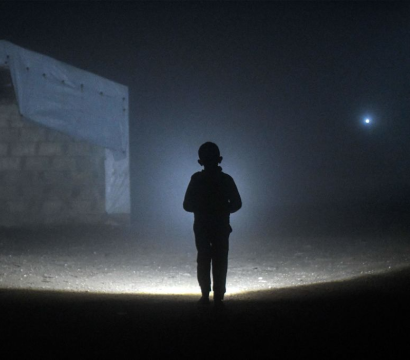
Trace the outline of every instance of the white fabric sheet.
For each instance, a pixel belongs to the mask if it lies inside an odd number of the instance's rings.
[[[75,138],[84,140],[99,146],[106,148],[106,213],[130,213],[129,157],[128,102],[128,87],[74,67],[46,56],[24,49],[9,42],[0,40],[0,66],[9,68],[15,91],[20,112],[24,118],[69,135]]]

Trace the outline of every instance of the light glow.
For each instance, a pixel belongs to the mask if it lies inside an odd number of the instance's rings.
[[[144,246],[137,244],[135,248],[119,247],[115,245],[105,247],[103,251],[96,251],[92,244],[71,249],[73,251],[62,251],[59,247],[44,253],[33,250],[17,254],[3,252],[0,256],[0,288],[87,293],[200,296],[200,291],[196,277],[196,253],[173,248],[173,250]],[[277,238],[275,243],[263,241],[258,253],[241,249],[238,243],[231,248],[227,282],[227,296],[314,284],[334,282],[396,269],[409,263],[407,243],[399,243],[396,247],[384,248],[384,244],[374,244],[374,249],[363,254],[360,250],[360,245],[320,253],[313,240],[312,245],[306,244],[295,252],[290,239],[283,240],[281,244]]]
[[[364,126],[369,126],[373,125],[373,119],[370,117],[367,117],[363,118],[362,122]]]

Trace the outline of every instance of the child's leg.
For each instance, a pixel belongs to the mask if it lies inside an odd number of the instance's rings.
[[[197,277],[200,288],[203,296],[208,297],[211,290],[211,279],[210,275],[211,265],[211,246],[209,240],[209,238],[205,232],[195,231],[195,235],[196,247],[198,252],[197,257]]]
[[[217,234],[213,240],[212,245],[212,262],[213,284],[214,298],[217,300],[222,300],[226,291],[226,281],[228,265],[229,238],[230,231],[222,231]]]

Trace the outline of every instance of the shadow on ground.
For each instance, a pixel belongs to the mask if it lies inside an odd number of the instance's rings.
[[[290,356],[303,358],[310,354],[329,358],[335,356],[367,358],[380,354],[403,358],[403,354],[410,350],[409,343],[405,335],[409,333],[410,268],[403,268],[393,272],[356,278],[352,280],[241,294],[228,297],[225,302],[225,309],[218,311],[212,307],[199,309],[196,304],[197,297],[183,296],[123,295],[17,290],[0,290],[0,300],[2,352],[9,358],[23,353],[32,356],[37,352],[44,357],[59,358],[74,357],[83,358],[109,355],[118,358],[145,356],[188,357],[192,358],[219,357],[286,357]]]

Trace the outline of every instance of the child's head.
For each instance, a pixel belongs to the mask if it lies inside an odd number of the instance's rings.
[[[198,163],[202,166],[209,167],[216,166],[220,163],[222,162],[222,157],[220,156],[220,152],[218,147],[215,143],[209,142],[207,142],[200,146],[200,147],[198,151],[199,158]]]

